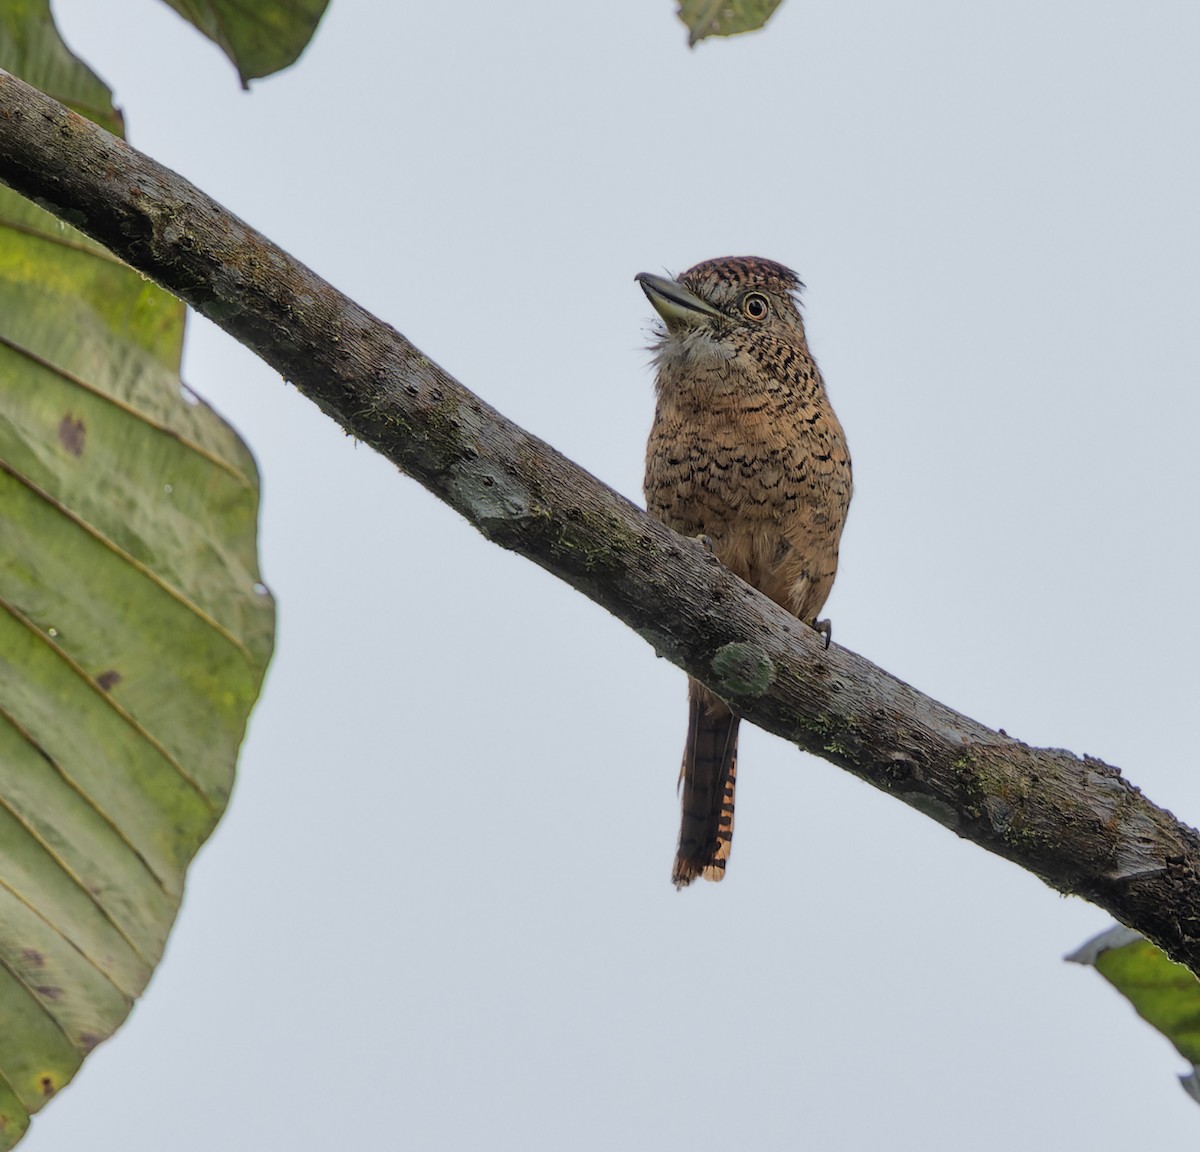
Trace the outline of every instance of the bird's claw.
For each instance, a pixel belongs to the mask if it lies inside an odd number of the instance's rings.
[[[811,622],[811,626],[815,631],[824,636],[824,647],[827,651],[831,645],[832,625],[831,620],[827,618],[825,619],[815,619]]]

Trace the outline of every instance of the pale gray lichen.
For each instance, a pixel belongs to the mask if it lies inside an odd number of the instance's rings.
[[[897,793],[913,808],[951,830],[957,830],[961,822],[961,818],[958,812],[948,804],[924,793],[917,793]]]
[[[468,511],[469,515],[484,531],[525,519],[532,514],[532,497],[528,489],[513,476],[498,468],[494,462],[478,458],[458,462],[447,487],[453,504]]]

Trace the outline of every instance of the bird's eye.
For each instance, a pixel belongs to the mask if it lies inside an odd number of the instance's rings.
[[[741,310],[744,316],[753,321],[762,321],[766,319],[769,313],[769,304],[766,297],[759,293],[753,292],[743,297],[741,304]]]

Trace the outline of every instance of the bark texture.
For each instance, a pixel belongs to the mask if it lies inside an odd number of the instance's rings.
[[[677,535],[470,393],[388,325],[376,319],[179,176],[19,80],[0,70],[0,179],[90,235],[254,350],[352,435],[373,447],[449,504],[494,542],[534,560],[618,616],[664,656],[725,698],[739,715],[906,801],[959,835],[1022,866],[1059,891],[1087,897],[1200,975],[1200,835],[1148,800],[1114,768],[1094,758],[1027,746],[947,708],[850,651],[824,647],[818,635],[726,570],[700,544]]]

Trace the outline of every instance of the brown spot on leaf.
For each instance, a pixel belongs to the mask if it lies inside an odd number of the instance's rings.
[[[22,958],[30,965],[39,968],[45,966],[45,956],[38,950],[31,948],[26,948],[22,950]]]
[[[43,986],[36,986],[35,990],[39,996],[49,1000],[56,1000],[60,998],[62,994],[62,989],[57,986]]]
[[[98,674],[96,678],[96,682],[101,689],[106,692],[110,691],[113,687],[121,681],[122,677],[120,673],[114,669],[108,669]]]
[[[103,1038],[90,1033],[85,1032],[78,1035],[78,1044],[86,1054],[91,1051],[100,1043]]]
[[[54,1095],[57,1089],[54,1084],[52,1077],[48,1075],[42,1075],[40,1082],[40,1088],[44,1097],[48,1098]]]
[[[59,423],[58,434],[60,442],[67,451],[76,457],[82,456],[85,447],[86,437],[86,427],[84,421],[68,412]]]

